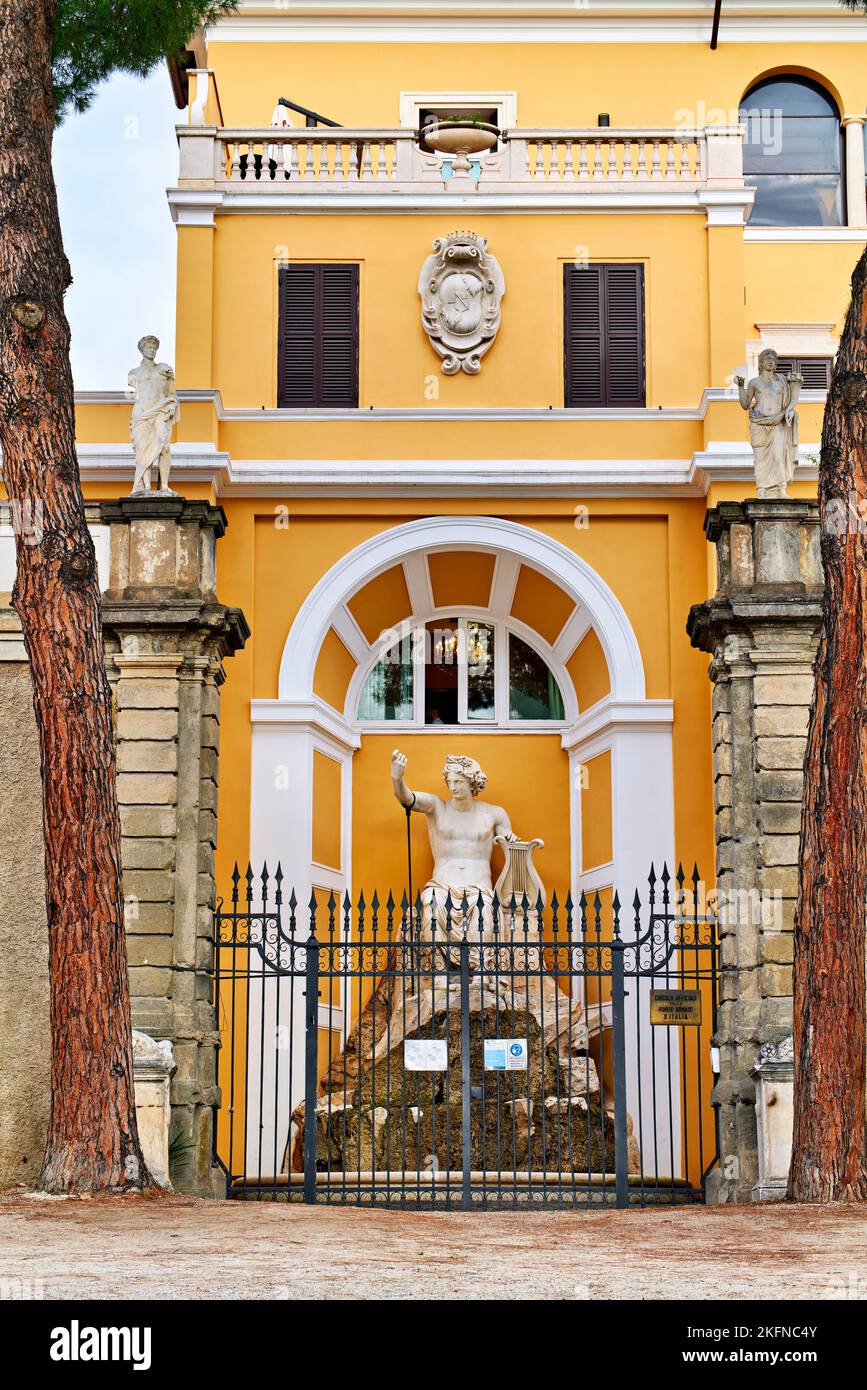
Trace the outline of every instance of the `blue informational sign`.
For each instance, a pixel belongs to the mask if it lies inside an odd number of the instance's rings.
[[[484,1062],[485,1070],[504,1071],[526,1071],[528,1067],[528,1047],[526,1039],[485,1039],[484,1044]]]

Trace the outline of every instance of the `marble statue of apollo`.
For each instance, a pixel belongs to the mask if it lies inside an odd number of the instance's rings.
[[[740,404],[749,414],[750,441],[753,451],[757,494],[759,498],[778,498],[787,496],[787,485],[792,479],[798,460],[798,417],[795,407],[804,380],[799,374],[793,374],[785,377],[777,371],[777,351],[768,348],[758,358],[759,373],[746,384],[742,376],[735,376]]]
[[[150,493],[153,468],[158,470],[159,494],[176,496],[169,486],[171,431],[180,414],[173,369],[169,365],[154,361],[160,340],[147,334],[137,344],[141,357],[140,364],[128,374],[128,385],[134,400],[130,423],[130,428],[135,460],[135,472],[132,495]]]
[[[433,922],[432,904],[435,900],[435,924],[438,938],[460,939],[464,929],[463,897],[467,899],[467,939],[489,940],[493,928],[491,862],[495,835],[516,841],[508,815],[502,807],[476,800],[488,781],[476,759],[458,755],[447,755],[443,776],[451,796],[447,800],[431,793],[410,790],[405,780],[407,757],[396,749],[392,755],[391,772],[394,793],[401,806],[425,815],[434,863],[431,877],[422,889],[422,939],[430,939]],[[446,920],[445,902],[449,893],[452,899],[451,921]],[[482,922],[478,921],[480,894],[482,901]]]

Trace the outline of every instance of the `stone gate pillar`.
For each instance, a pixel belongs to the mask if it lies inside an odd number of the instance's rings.
[[[704,531],[717,550],[718,587],[715,597],[692,608],[686,628],[693,645],[711,655],[717,889],[719,896],[721,952],[720,1001],[717,1037],[721,1067],[713,1096],[720,1124],[720,1201],[749,1201],[758,1181],[755,1083],[750,1074],[760,1045],[782,1041],[792,1030],[792,955],[805,743],[813,683],[813,664],[821,622],[822,594],[818,504],[806,500],[756,500],[721,504],[707,513]]]
[[[49,1118],[51,1057],[47,922],[46,917],[40,756],[29,664],[17,614],[8,605],[8,593],[0,593],[0,739],[3,751],[0,778],[0,1185],[21,1183],[32,1186],[40,1172]],[[7,522],[9,507],[0,503],[0,526]]]
[[[177,1068],[171,1086],[172,1130],[193,1145],[174,1177],[175,1186],[208,1195],[214,1191],[212,1168],[212,1107],[216,1100],[214,1061],[218,1036],[211,1001],[211,978],[219,739],[219,688],[224,679],[223,659],[242,648],[250,632],[241,611],[217,602],[215,551],[227,523],[222,509],[205,502],[153,495],[101,504],[101,517],[110,527],[110,578],[102,603],[107,666],[115,697],[118,800],[120,805],[129,970],[133,1026],[157,1039],[171,1039]]]

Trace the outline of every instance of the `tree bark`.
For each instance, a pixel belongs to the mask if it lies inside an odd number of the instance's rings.
[[[819,487],[821,548],[825,587],[822,631],[815,666],[815,687],[808,732],[801,831],[799,893],[794,948],[794,1137],[789,1182],[790,1199],[817,1202],[867,1199],[867,1168],[864,1149],[865,1051],[865,892],[867,888],[867,625],[864,620],[867,589],[867,253],[852,274],[852,297],[834,370],[824,418]]]
[[[64,294],[71,278],[62,242],[51,162],[54,115],[51,66],[55,0],[0,0],[0,439],[5,487],[13,509],[18,574],[13,595],[29,657],[41,753],[51,1008],[52,1096],[49,1136],[39,1186],[53,1192],[121,1190],[151,1185],[139,1144],[134,1103],[130,1017],[110,693],[105,671],[95,553],[86,522],[74,444],[74,406]]]

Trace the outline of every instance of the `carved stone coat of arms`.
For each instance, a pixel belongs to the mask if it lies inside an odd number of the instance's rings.
[[[486,240],[472,233],[457,231],[434,241],[434,253],[424,262],[419,279],[419,292],[422,303],[422,323],[434,349],[442,359],[443,374],[453,375],[461,371],[473,375],[479,373],[482,357],[492,345],[500,325],[500,303],[505,290],[503,273],[495,257],[487,251]]]

